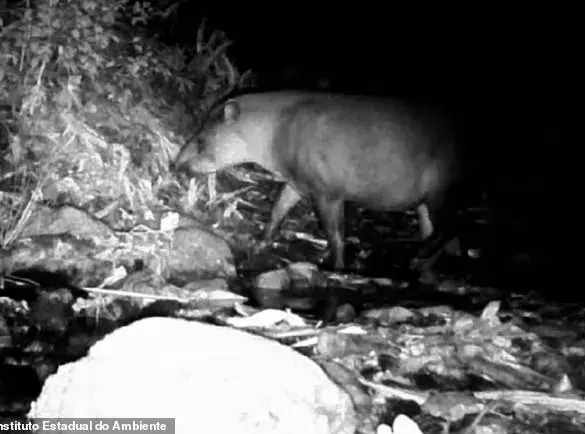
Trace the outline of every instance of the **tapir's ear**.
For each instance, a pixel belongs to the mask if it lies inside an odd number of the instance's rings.
[[[224,121],[228,123],[235,122],[238,118],[240,114],[240,108],[238,103],[234,100],[229,100],[224,106],[223,112],[224,116]]]

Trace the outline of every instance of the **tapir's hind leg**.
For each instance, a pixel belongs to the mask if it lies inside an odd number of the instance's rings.
[[[419,221],[421,240],[425,240],[429,238],[433,234],[434,230],[434,226],[430,214],[429,209],[427,205],[423,203],[417,207],[417,212]]]
[[[444,246],[458,235],[458,199],[455,191],[440,195],[422,205],[417,208],[421,235],[423,242],[416,256],[411,262],[411,268],[421,271],[430,267],[435,261]]]

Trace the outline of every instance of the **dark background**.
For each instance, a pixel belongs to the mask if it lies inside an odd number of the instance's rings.
[[[458,101],[487,97],[494,98],[494,92],[515,100],[553,98],[563,92],[566,63],[572,42],[567,18],[571,12],[557,14],[553,11],[529,9],[515,12],[509,9],[497,10],[461,10],[429,9],[423,4],[419,9],[393,8],[392,3],[381,3],[379,7],[349,10],[338,6],[303,8],[301,3],[290,11],[292,5],[280,4],[266,8],[239,7],[225,4],[203,9],[195,2],[186,2],[182,7],[170,37],[179,42],[187,43],[194,38],[197,21],[203,16],[209,16],[209,27],[223,29],[235,43],[230,52],[242,69],[250,68],[262,75],[277,75],[287,68],[296,67],[325,75],[359,91],[435,97]]]

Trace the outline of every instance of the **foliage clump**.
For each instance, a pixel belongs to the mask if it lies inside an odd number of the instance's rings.
[[[221,93],[233,89],[246,79],[227,57],[226,50],[230,43],[221,30],[206,35],[204,21],[199,26],[196,43],[190,48],[170,47],[158,41],[147,27],[152,20],[164,21],[170,10],[158,10],[148,3],[125,0],[40,0],[4,14],[0,19],[0,236],[0,247],[6,247],[14,241],[35,203],[70,204],[87,210],[118,229],[126,229],[151,220],[169,196],[165,192],[175,185],[169,173],[169,163],[187,138],[191,136],[201,113],[206,110]]]

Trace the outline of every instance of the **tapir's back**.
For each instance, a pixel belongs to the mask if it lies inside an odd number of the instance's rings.
[[[280,106],[272,141],[269,145],[272,156],[272,164],[308,193],[320,192],[361,202],[374,208],[401,208],[423,200],[426,195],[442,188],[457,175],[457,166],[454,131],[447,118],[439,112],[427,107],[408,104],[397,100],[322,94],[292,94],[287,103]]]

